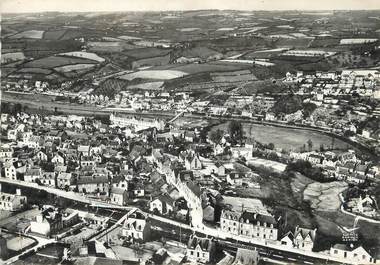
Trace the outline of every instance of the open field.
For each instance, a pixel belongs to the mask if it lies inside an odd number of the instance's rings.
[[[54,68],[56,71],[65,73],[67,72],[79,70],[88,70],[94,67],[96,65],[94,64],[75,64],[73,65],[66,65]]]
[[[9,53],[1,54],[1,64],[8,63],[16,61],[23,60],[25,59],[25,56],[23,52],[12,52],[14,53]]]
[[[70,56],[74,57],[87,59],[92,60],[98,62],[104,62],[105,60],[105,59],[101,57],[94,53],[84,52],[76,51],[78,52],[68,52],[59,54],[59,55],[64,56]]]
[[[341,202],[338,195],[348,187],[348,183],[335,181],[336,182],[324,183],[312,183],[307,186],[304,191],[304,200],[311,202],[311,208],[320,211],[338,211],[341,204]]]
[[[77,58],[58,56],[50,56],[44,58],[35,60],[27,63],[23,65],[24,67],[37,68],[46,68],[48,69],[62,66],[66,65],[81,64],[90,64],[94,63],[94,61],[83,58]]]
[[[243,64],[236,64],[224,62],[225,63],[219,62],[212,62],[214,63],[195,64],[173,65],[171,65],[155,67],[155,69],[167,69],[181,71],[185,72],[189,74],[194,74],[208,72],[224,72],[237,71],[241,70],[248,69],[252,66],[251,65]]]
[[[18,73],[28,73],[39,74],[43,74],[47,75],[51,73],[52,71],[48,69],[40,68],[22,68],[18,70]]]
[[[27,30],[29,31],[24,31],[11,36],[8,38],[15,39],[20,39],[24,38],[35,39],[42,39],[43,37],[44,31],[38,30]]]
[[[313,150],[319,150],[320,145],[323,144],[326,146],[331,143],[331,137],[320,133],[304,130],[295,130],[290,128],[276,127],[267,125],[255,124],[243,123],[243,127],[245,134],[246,138],[253,138],[259,142],[267,144],[272,142],[276,147],[291,150],[298,150],[310,139],[313,141]],[[338,139],[335,139],[334,147],[343,149],[347,148],[348,144]],[[215,127],[216,130],[218,128],[227,131],[227,125],[226,123]]]
[[[141,70],[143,71],[139,71],[131,73],[126,74],[119,77],[119,78],[127,80],[140,79],[145,79],[162,80],[166,80],[173,79],[185,76],[186,74],[185,72],[173,70]]]

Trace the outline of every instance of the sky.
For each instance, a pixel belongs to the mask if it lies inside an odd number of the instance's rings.
[[[0,11],[3,13],[14,13],[37,12],[53,11],[70,12],[116,11],[153,11],[176,10],[216,9],[254,10],[349,10],[380,9],[380,0],[0,0]]]

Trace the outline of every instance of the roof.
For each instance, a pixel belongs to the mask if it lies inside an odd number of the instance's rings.
[[[126,193],[126,190],[121,188],[113,187],[112,186],[111,193],[113,194],[117,194],[122,195]]]
[[[215,243],[212,239],[208,238],[201,238],[194,235],[190,236],[187,246],[188,249],[194,249],[199,245],[203,252],[204,251],[210,252],[215,247]]]
[[[295,230],[294,237],[297,237],[300,233],[303,239],[304,239],[308,236],[310,236],[311,240],[314,241],[316,236],[316,230],[312,230],[304,228],[301,228],[297,226]]]
[[[78,178],[77,183],[78,185],[85,184],[91,184],[104,183],[108,183],[108,181],[109,181],[107,176],[100,175],[96,176],[95,175],[93,176],[83,176]]]
[[[198,197],[200,197],[201,193],[201,191],[200,187],[191,181],[187,181],[186,184],[187,187]]]
[[[247,211],[244,211],[241,216],[241,221],[245,222],[249,221],[249,223],[258,223],[256,222],[271,224],[276,225],[277,223],[276,219],[273,216],[269,215],[265,215]]]

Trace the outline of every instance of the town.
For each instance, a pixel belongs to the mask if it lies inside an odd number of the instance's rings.
[[[119,14],[98,15],[105,21],[95,20],[89,15],[73,16],[72,24],[64,22],[65,12],[54,18],[49,14],[28,18],[5,16],[2,40],[1,120],[0,170],[0,260],[5,264],[216,264],[221,265],[294,264],[380,264],[380,184],[380,95],[379,40],[372,35],[370,20],[380,28],[375,11],[366,15],[352,11],[369,29],[364,32],[344,30],[338,39],[318,28],[327,24],[339,28],[345,14],[339,13],[316,15],[280,13],[278,17],[257,12],[255,19],[234,11],[201,11],[152,13],[152,19],[131,13],[129,22]],[[194,18],[208,18],[211,28],[222,23],[209,38],[212,48],[203,43],[201,28],[189,27]],[[121,21],[131,35],[119,35],[119,26],[108,32],[93,32],[87,20],[110,25],[108,20]],[[184,28],[174,29],[179,35],[170,40],[146,37],[149,31],[168,37],[175,20],[183,16]],[[25,24],[29,19],[38,21],[38,31]],[[226,26],[237,21],[245,22],[245,28]],[[251,40],[257,46],[248,49],[242,40]],[[56,24],[55,30],[46,26],[46,20]],[[307,40],[307,47],[297,43]],[[313,29],[305,30],[309,22]],[[14,26],[17,20],[24,25]]]

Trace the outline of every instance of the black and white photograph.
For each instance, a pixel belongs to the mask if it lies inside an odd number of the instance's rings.
[[[380,264],[380,0],[18,0],[0,0],[1,89],[0,96],[0,265],[343,265]]]

